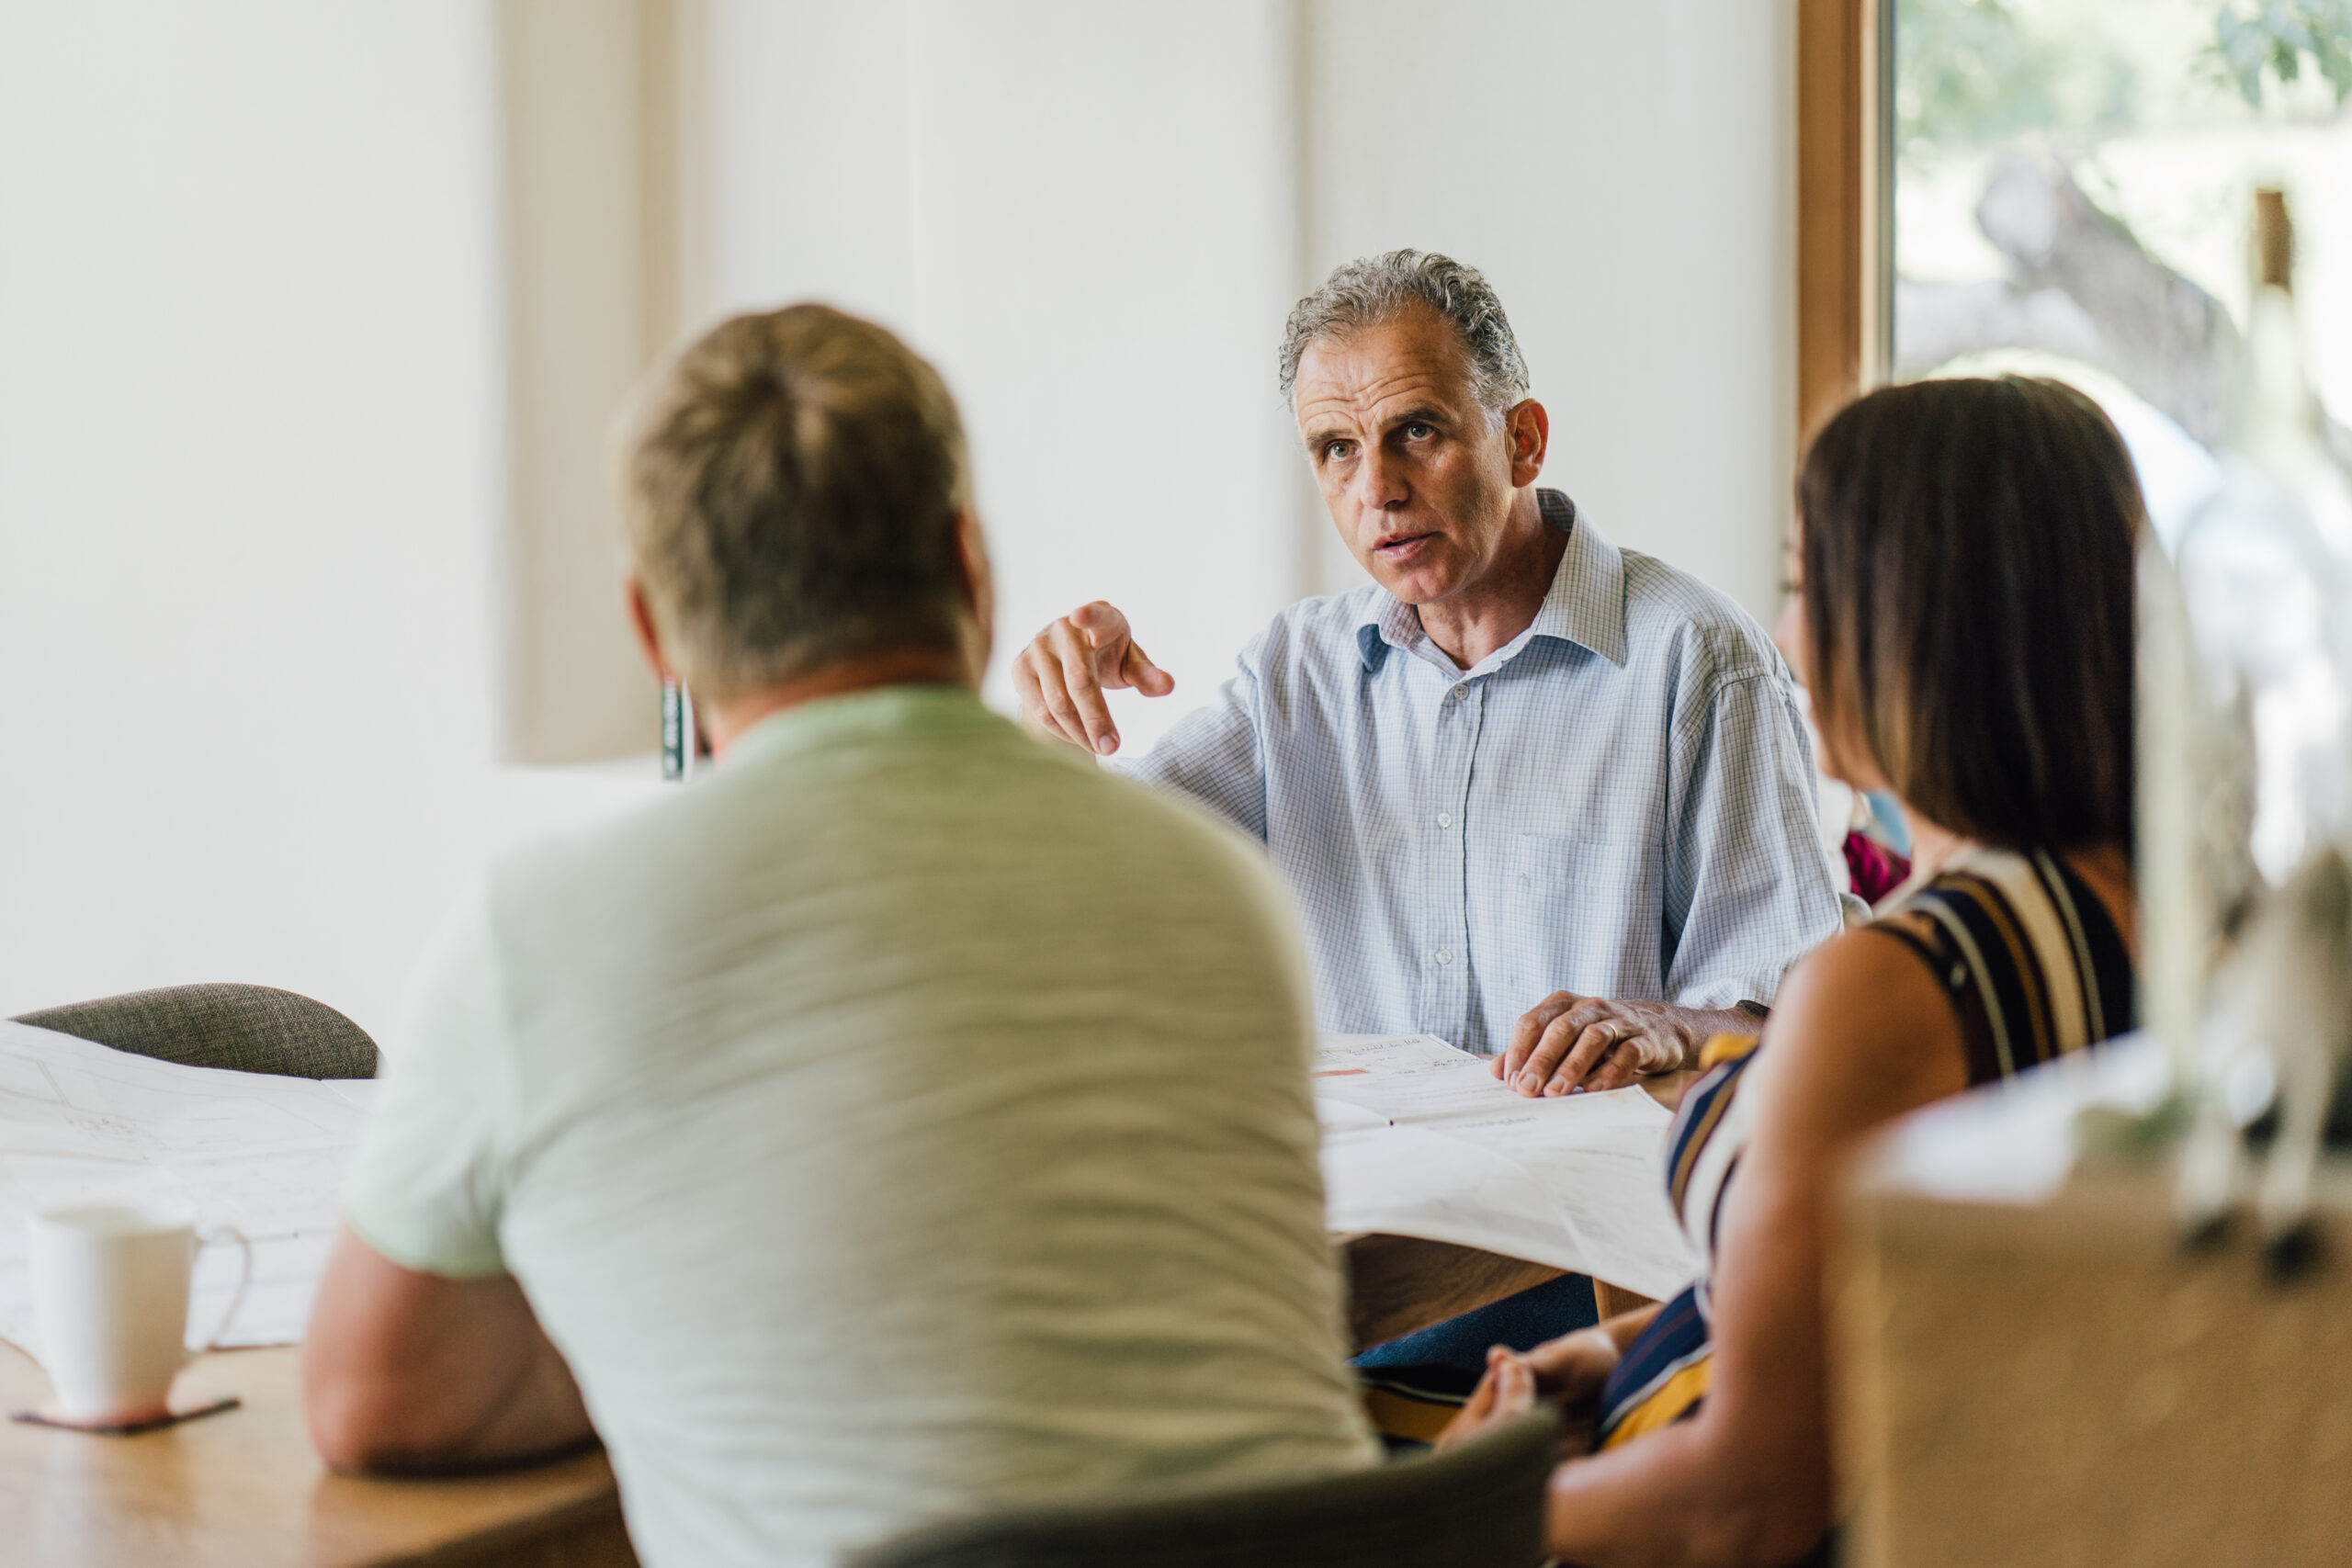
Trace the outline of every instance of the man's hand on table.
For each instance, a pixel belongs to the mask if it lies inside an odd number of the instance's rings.
[[[1152,662],[1134,639],[1125,616],[1113,605],[1098,601],[1082,606],[1045,628],[1014,659],[1013,678],[1023,722],[1039,732],[1102,756],[1116,752],[1120,739],[1102,693],[1110,689],[1135,689],[1148,696],[1163,696],[1173,691],[1173,678]]]
[[[1754,1033],[1760,1025],[1760,1017],[1747,1012],[1685,1008],[1663,1002],[1609,999],[1561,991],[1547,998],[1520,1018],[1508,1048],[1492,1060],[1492,1074],[1521,1096],[1558,1096],[1582,1089],[1596,1092],[1623,1087],[1641,1077],[1694,1066],[1706,1041],[1720,1032]]]

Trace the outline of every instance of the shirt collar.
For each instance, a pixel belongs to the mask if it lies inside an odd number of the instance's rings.
[[[1508,658],[1535,638],[1549,638],[1582,647],[1622,667],[1626,662],[1623,557],[1563,491],[1539,489],[1537,498],[1546,522],[1568,535],[1568,542],[1546,595],[1530,626],[1495,657]],[[1377,588],[1365,603],[1355,626],[1360,656],[1367,671],[1376,669],[1389,649],[1410,649],[1425,637],[1415,610]]]
[[[909,682],[852,691],[797,703],[760,718],[736,738],[718,765],[729,766],[741,761],[811,750],[860,735],[933,731],[978,722],[986,724],[996,718],[971,689],[943,682]]]

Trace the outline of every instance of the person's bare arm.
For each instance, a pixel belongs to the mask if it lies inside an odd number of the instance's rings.
[[[517,1281],[508,1276],[460,1280],[413,1270],[389,1261],[346,1227],[339,1235],[313,1309],[302,1352],[303,1400],[313,1446],[337,1470],[452,1471],[516,1463],[577,1448],[594,1437],[586,1411],[568,1367],[541,1328]]]
[[[1558,1096],[1581,1089],[1596,1092],[1619,1088],[1645,1077],[1696,1066],[1701,1049],[1715,1033],[1757,1033],[1764,1021],[1762,1013],[1689,1008],[1665,1002],[1603,998],[1561,990],[1539,1002],[1517,1021],[1508,1048],[1491,1060],[1491,1073],[1521,1096]]]
[[[1896,1115],[1965,1087],[1965,1056],[1956,1021],[1931,974],[1885,935],[1859,931],[1828,942],[1790,976],[1745,1094],[1758,1095],[1755,1133],[1727,1196],[1722,1242],[1712,1278],[1713,1362],[1709,1395],[1694,1418],[1556,1472],[1547,1506],[1551,1545],[1562,1556],[1598,1565],[1641,1562],[1765,1563],[1800,1556],[1826,1531],[1833,1517],[1827,1430],[1823,1279],[1828,1195],[1836,1171],[1860,1134]]]
[[[1740,1092],[1758,1096],[1756,1131],[1729,1192],[1712,1284],[1713,1360],[1709,1394],[1693,1417],[1602,1454],[1565,1463],[1555,1474],[1547,1501],[1547,1545],[1558,1557],[1598,1568],[1664,1565],[1758,1565],[1795,1560],[1820,1538],[1834,1517],[1827,1431],[1823,1279],[1827,1196],[1838,1165],[1867,1129],[1965,1087],[1965,1057],[1956,1022],[1932,975],[1884,935],[1858,931],[1832,941],[1792,972],[1772,1017],[1767,1045]],[[1479,1408],[1500,1419],[1538,1387],[1532,1366],[1498,1375]]]
[[[1124,615],[1114,606],[1100,601],[1082,606],[1045,628],[1015,658],[1012,673],[1023,721],[1040,733],[1102,756],[1115,752],[1121,741],[1103,695],[1105,690],[1133,688],[1149,696],[1163,696],[1173,691],[1173,678],[1155,665],[1136,644]]]

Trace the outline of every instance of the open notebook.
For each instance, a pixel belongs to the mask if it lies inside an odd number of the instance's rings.
[[[233,1224],[253,1245],[253,1280],[220,1343],[229,1346],[285,1345],[300,1338],[334,1233],[340,1180],[377,1085],[368,1080],[309,1080],[160,1063],[49,1031],[0,1020],[0,1337],[34,1349],[24,1220],[28,1214],[56,1207],[125,1201],[188,1212],[198,1225]],[[238,1251],[229,1246],[204,1248],[194,1282],[190,1321],[202,1333],[219,1322],[238,1278]]]
[[[1324,1130],[1323,1158],[1329,1222],[1335,1231],[1374,1231],[1455,1243],[1585,1273],[1646,1296],[1669,1297],[1696,1274],[1696,1264],[1664,1198],[1662,1165],[1668,1112],[1639,1088],[1532,1100],[1505,1089],[1491,1074],[1489,1062],[1427,1035],[1324,1037],[1317,1055],[1313,1083]]]

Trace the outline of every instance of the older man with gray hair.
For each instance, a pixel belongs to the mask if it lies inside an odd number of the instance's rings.
[[[1710,1033],[1754,1026],[1789,963],[1841,928],[1841,908],[1814,824],[1814,770],[1786,670],[1766,633],[1728,598],[1655,558],[1614,546],[1564,492],[1539,489],[1549,425],[1498,299],[1477,270],[1441,255],[1406,249],[1342,265],[1290,315],[1280,378],[1333,524],[1373,584],[1290,606],[1241,653],[1234,679],[1126,772],[1203,802],[1269,847],[1306,915],[1323,1027],[1340,1032],[1426,1032],[1495,1059],[1496,1073],[1524,1094],[1560,1094],[1686,1066]],[[1015,682],[1029,723],[1104,757],[1120,746],[1103,689],[1172,690],[1114,607],[1096,602],[1047,626],[1019,656]]]

